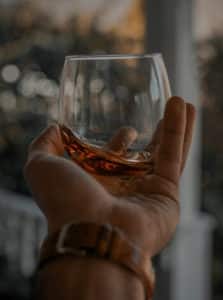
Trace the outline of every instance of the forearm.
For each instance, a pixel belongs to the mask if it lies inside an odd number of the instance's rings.
[[[96,300],[100,299],[113,300],[145,300],[145,289],[139,278],[129,271],[122,267],[105,260],[94,258],[75,258],[66,256],[46,266],[38,273],[36,292],[37,300],[53,299],[74,300],[72,299],[85,300]]]

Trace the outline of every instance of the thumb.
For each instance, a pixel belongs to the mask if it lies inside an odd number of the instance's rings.
[[[33,141],[29,147],[28,156],[28,160],[32,159],[36,154],[50,154],[58,156],[62,156],[64,152],[64,148],[62,139],[59,126],[57,125],[52,125],[47,128]]]
[[[138,132],[132,127],[121,127],[114,135],[105,147],[105,149],[110,150],[116,153],[117,154],[121,155],[125,154],[129,147],[134,143],[138,136]]]

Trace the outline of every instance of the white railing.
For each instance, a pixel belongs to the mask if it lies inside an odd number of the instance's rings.
[[[36,266],[38,255],[38,251],[40,244],[44,237],[46,230],[46,225],[43,216],[31,198],[9,192],[8,191],[0,190],[0,254],[7,258],[10,271],[20,273],[24,276],[30,276],[34,271]]]

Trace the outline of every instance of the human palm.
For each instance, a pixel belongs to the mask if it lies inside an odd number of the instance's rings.
[[[122,229],[130,240],[136,243],[152,256],[160,251],[170,239],[175,230],[179,217],[178,187],[180,175],[183,169],[191,142],[194,119],[195,115],[193,106],[175,97],[168,101],[164,118],[156,132],[152,141],[148,148],[151,153],[151,168],[149,172],[139,176],[132,176],[127,178],[107,176],[95,176],[89,174],[74,163],[62,157],[64,149],[59,129],[56,125],[49,128],[38,138],[34,141],[30,148],[28,162],[25,169],[25,173],[37,203],[47,218],[50,231],[54,231],[71,220],[88,221],[103,223],[109,223]]]

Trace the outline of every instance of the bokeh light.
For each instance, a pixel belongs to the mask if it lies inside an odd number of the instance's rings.
[[[12,83],[16,82],[19,78],[20,76],[20,72],[19,68],[15,65],[7,65],[3,67],[1,71],[1,75],[4,81],[8,83]]]

